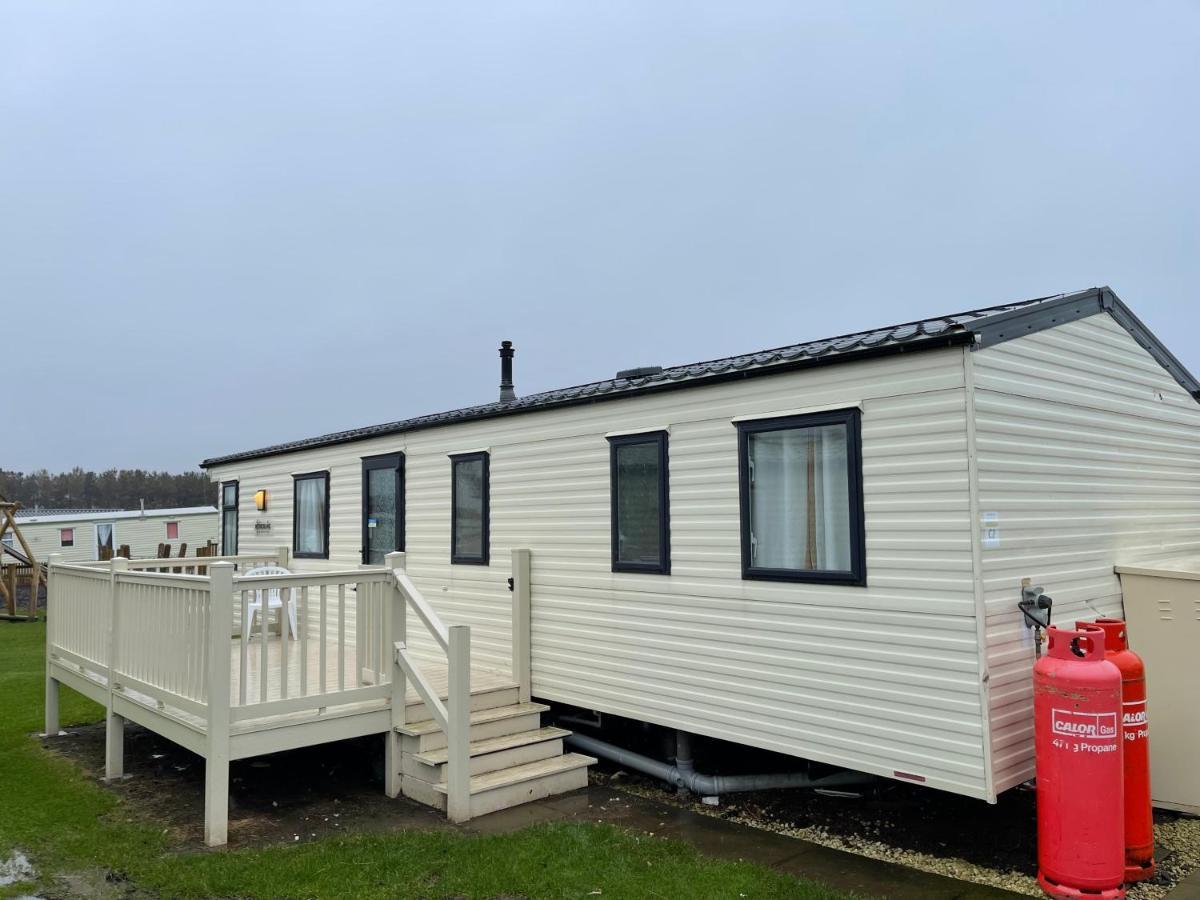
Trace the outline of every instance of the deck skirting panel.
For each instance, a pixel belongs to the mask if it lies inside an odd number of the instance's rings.
[[[200,727],[187,723],[164,711],[158,711],[117,692],[113,697],[113,712],[130,721],[142,726],[203,757],[207,757],[207,733]]]
[[[52,659],[49,665],[49,676],[93,701],[103,705],[107,703],[108,691],[107,685],[100,676],[88,670],[83,670],[72,668],[60,660]]]
[[[391,710],[385,707],[364,712],[354,711],[289,724],[273,722],[263,729],[242,732],[230,735],[230,759],[233,760],[292,749],[377,734],[388,733],[391,729]]]

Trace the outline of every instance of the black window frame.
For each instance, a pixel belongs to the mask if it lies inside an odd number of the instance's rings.
[[[361,533],[362,546],[360,552],[362,562],[367,565],[368,559],[369,535],[367,519],[369,491],[368,472],[377,469],[391,469],[395,471],[397,480],[396,491],[397,504],[396,517],[396,544],[395,551],[405,551],[405,453],[399,452],[365,457],[361,458],[362,469],[361,492]]]
[[[669,462],[668,433],[663,430],[612,436],[608,438],[610,449],[610,485],[611,571],[636,573],[669,575],[671,570],[670,537]],[[659,464],[659,510],[658,521],[660,560],[655,563],[620,561],[619,556],[618,479],[618,456],[620,448],[651,443],[657,445]]]
[[[451,564],[489,566],[490,562],[490,454],[487,450],[448,455],[451,462],[451,519],[450,550]],[[457,487],[456,468],[458,464],[477,461],[482,460],[481,556],[463,556],[456,553],[458,520],[457,505]]]
[[[833,585],[867,586],[865,523],[862,483],[861,411],[856,407],[799,415],[758,419],[737,422],[738,439],[739,494],[742,576],[743,580],[756,580]],[[786,569],[751,565],[749,458],[749,441],[752,434],[817,426],[844,425],[847,433],[847,464],[851,567],[849,571]]]
[[[331,511],[330,507],[331,481],[329,470],[318,470],[293,475],[292,555],[293,559],[329,559],[330,553],[330,527]],[[325,485],[325,513],[323,549],[323,553],[302,552],[298,550],[298,522],[299,514],[298,491],[298,482],[305,480],[311,480],[323,477]]]
[[[238,533],[240,529],[240,483],[236,480],[220,482],[221,535],[221,555],[238,555]],[[227,552],[227,546],[225,520],[225,513],[231,510],[234,512],[235,521],[237,526],[233,531],[232,552]],[[234,487],[234,501],[231,506],[225,503],[226,488],[230,486]]]
[[[75,526],[65,527],[59,528],[59,532],[60,548],[73,548],[75,544]],[[71,541],[68,543],[63,540],[63,531],[71,531]]]

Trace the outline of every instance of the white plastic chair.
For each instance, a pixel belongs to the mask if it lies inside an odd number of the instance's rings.
[[[269,588],[264,591],[256,590],[248,597],[243,614],[243,629],[248,638],[251,634],[255,616],[262,615],[264,592],[266,597],[268,611],[280,609],[282,605],[281,588]],[[253,577],[271,575],[282,575],[293,574],[286,568],[275,565],[261,565],[244,572],[244,577]],[[290,637],[294,639],[298,636],[296,603],[293,589],[289,591],[287,615],[290,626]]]

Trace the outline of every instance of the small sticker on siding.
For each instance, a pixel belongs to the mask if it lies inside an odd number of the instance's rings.
[[[1001,540],[999,527],[989,526],[982,529],[982,547],[985,549],[994,549],[1000,547]]]
[[[994,526],[999,524],[999,513],[994,511],[990,511],[988,512],[982,512],[981,517],[982,523],[986,526]]]

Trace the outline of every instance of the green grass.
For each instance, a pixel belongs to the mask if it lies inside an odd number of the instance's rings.
[[[0,623],[0,859],[16,846],[30,855],[45,886],[58,874],[112,872],[147,894],[176,897],[373,897],[688,898],[792,898],[832,900],[846,895],[753,865],[707,859],[683,843],[637,835],[612,826],[574,823],[543,825],[504,835],[474,836],[450,832],[403,831],[332,838],[304,844],[215,852],[189,851],[171,845],[159,828],[130,822],[115,796],[83,776],[71,763],[43,750],[33,735],[42,725],[44,624]],[[64,688],[61,715],[65,726],[98,720],[101,708]],[[16,885],[0,891],[0,896],[21,894],[39,885]]]

